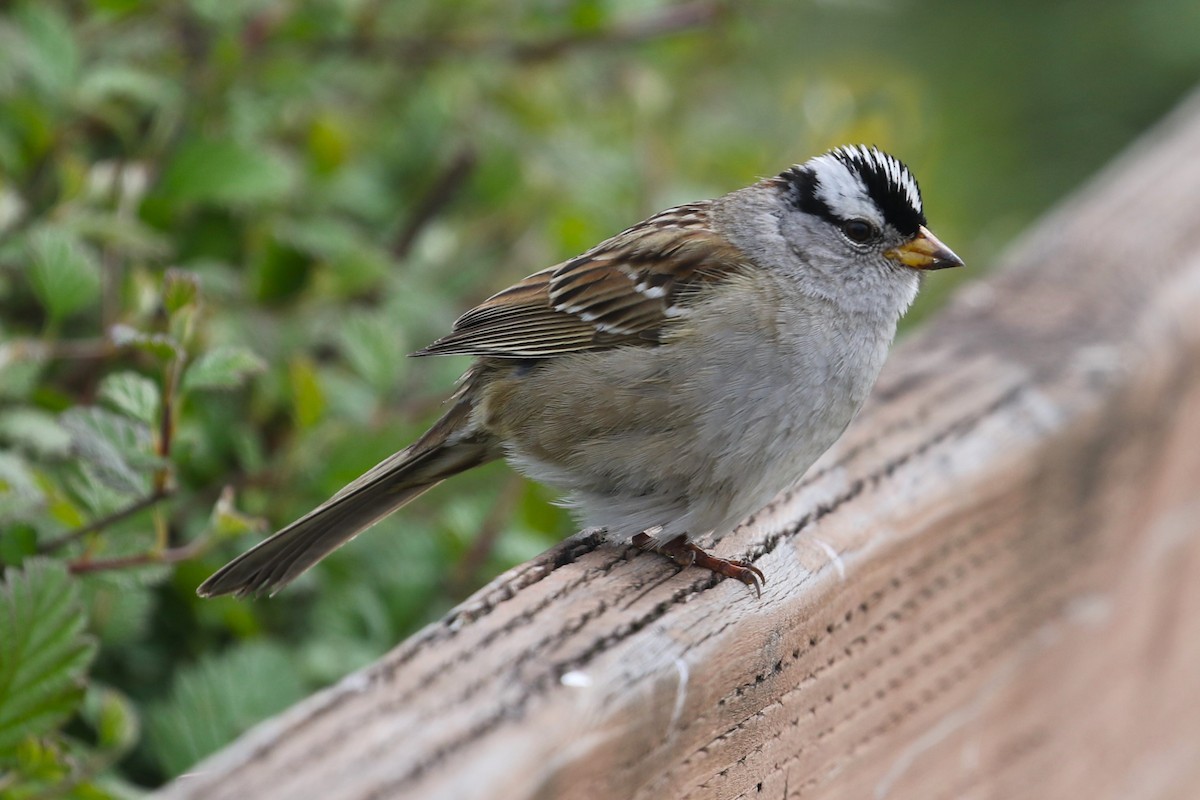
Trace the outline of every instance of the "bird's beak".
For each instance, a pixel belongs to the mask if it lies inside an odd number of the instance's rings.
[[[884,252],[884,256],[902,265],[918,270],[932,270],[963,266],[964,262],[956,254],[940,241],[925,226],[920,226],[916,237],[902,245]]]

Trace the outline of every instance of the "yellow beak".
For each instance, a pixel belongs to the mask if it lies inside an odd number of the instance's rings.
[[[964,262],[956,254],[940,241],[925,226],[920,226],[916,237],[905,244],[884,252],[884,256],[907,267],[923,270],[932,270],[963,266]]]

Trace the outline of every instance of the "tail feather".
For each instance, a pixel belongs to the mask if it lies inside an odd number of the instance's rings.
[[[465,423],[470,408],[461,401],[415,444],[385,460],[340,491],[329,500],[221,568],[196,589],[201,597],[210,597],[228,594],[244,596],[274,593],[359,533],[452,475],[494,459],[497,454],[486,438],[461,438],[457,441],[448,441]]]

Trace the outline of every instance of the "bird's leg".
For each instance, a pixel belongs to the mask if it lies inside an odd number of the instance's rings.
[[[681,535],[664,544],[658,544],[652,536],[644,532],[632,537],[632,544],[644,550],[656,551],[666,556],[682,567],[695,566],[707,569],[715,573],[736,579],[754,589],[757,595],[761,597],[761,588],[766,582],[764,574],[755,566],[746,562],[721,558],[707,552],[689,540],[686,535]]]

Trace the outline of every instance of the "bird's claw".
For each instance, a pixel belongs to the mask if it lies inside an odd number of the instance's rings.
[[[762,586],[766,584],[765,574],[753,564],[744,561],[727,559],[712,555],[687,539],[687,535],[681,535],[662,545],[656,545],[651,537],[644,533],[639,533],[631,539],[633,544],[643,549],[653,549],[670,558],[682,567],[697,566],[711,571],[717,574],[736,579],[754,590],[760,598]]]

